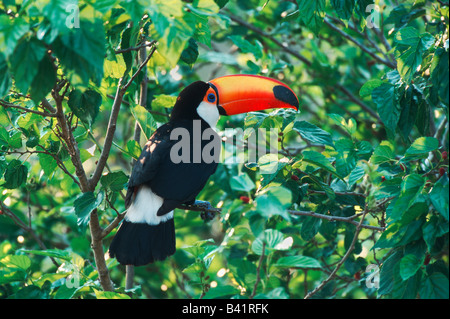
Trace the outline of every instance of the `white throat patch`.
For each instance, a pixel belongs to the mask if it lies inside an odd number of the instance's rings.
[[[220,115],[217,106],[214,104],[208,103],[204,101],[202,101],[197,108],[197,112],[200,117],[206,122],[208,123],[211,128],[215,129],[217,123]]]

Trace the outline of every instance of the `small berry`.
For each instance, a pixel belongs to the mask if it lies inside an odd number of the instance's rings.
[[[431,259],[431,255],[429,254],[426,255],[423,265],[424,264],[426,266],[428,265]]]
[[[406,170],[406,166],[404,164],[400,164],[400,167],[403,172]]]
[[[383,183],[386,179],[385,176],[381,176],[381,180]]]
[[[248,196],[242,196],[241,195],[240,200],[245,203],[249,203],[250,199]]]
[[[361,273],[360,272],[356,272],[354,275],[354,277],[356,280],[360,280],[361,278]]]
[[[291,179],[294,181],[298,181],[299,179],[299,177],[295,175],[291,175]]]
[[[441,167],[440,169],[439,167],[439,176],[442,177],[446,172],[445,168]]]
[[[278,136],[279,134],[279,136],[283,136],[283,132],[279,132]]]
[[[447,160],[448,156],[448,155],[447,151],[443,151],[442,154],[442,158],[443,160]]]
[[[0,211],[0,215],[3,215],[3,211],[1,209]]]

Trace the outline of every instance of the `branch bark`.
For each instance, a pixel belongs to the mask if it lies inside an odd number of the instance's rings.
[[[330,28],[338,33],[343,37],[351,42],[352,42],[363,51],[379,62],[387,66],[392,69],[396,69],[396,65],[390,61],[383,58],[379,56],[368,48],[362,43],[335,25],[326,17],[323,22]]]

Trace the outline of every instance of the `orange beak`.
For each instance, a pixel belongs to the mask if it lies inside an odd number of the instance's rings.
[[[230,75],[214,79],[208,82],[211,86],[217,96],[217,104],[221,115],[231,115],[274,108],[286,108],[299,109],[299,101],[296,95],[288,86],[281,82],[267,77],[252,75]]]

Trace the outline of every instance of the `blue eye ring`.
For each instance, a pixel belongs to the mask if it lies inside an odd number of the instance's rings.
[[[210,102],[212,103],[216,101],[216,95],[215,97],[214,93],[210,93],[207,95],[207,99],[209,103]]]

